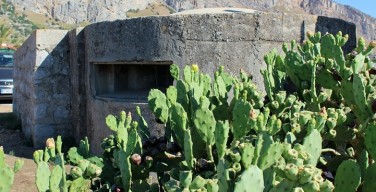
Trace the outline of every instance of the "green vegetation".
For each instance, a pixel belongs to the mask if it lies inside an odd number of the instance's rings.
[[[23,42],[34,30],[39,29],[44,29],[48,28],[57,29],[72,29],[81,26],[85,26],[89,24],[86,22],[74,25],[68,24],[62,22],[52,18],[47,15],[43,15],[34,13],[30,11],[22,10],[17,9],[10,1],[2,0],[0,3],[0,26],[3,25],[8,27],[12,29],[8,39],[7,43],[11,43],[17,45],[15,46],[20,46]]]
[[[127,11],[126,15],[130,18],[135,17],[149,16],[156,15],[168,15],[175,12],[174,11],[172,8],[171,8],[160,2],[154,2],[156,3],[149,4],[147,5],[149,6],[144,9],[140,10],[139,9],[135,10],[132,9]]]
[[[0,187],[0,191],[10,191],[11,186],[12,186],[14,179],[14,174],[21,169],[24,163],[22,160],[18,159],[16,160],[13,168],[12,168],[8,165],[5,162],[5,156],[4,151],[2,146],[0,146]]]
[[[51,18],[48,14],[43,15],[31,12],[31,11],[17,9],[10,1],[2,0],[0,3],[0,26],[4,26],[6,28],[10,28],[7,38],[3,39],[0,36],[0,40],[3,40],[2,42],[11,43],[19,47],[29,35],[30,36],[33,31],[37,29],[62,29],[69,30],[74,28],[86,26],[91,23],[87,22],[84,22],[76,24],[68,24],[58,20],[58,19]],[[127,17],[135,17],[155,15],[168,15],[174,12],[174,10],[167,6],[159,2],[151,4],[145,9],[141,10],[127,10]],[[4,34],[5,35],[7,33],[2,33],[2,30],[0,28],[0,35]]]
[[[118,116],[108,115],[105,120],[108,127],[113,133],[102,141],[103,154],[99,156],[90,155],[90,146],[87,138],[81,141],[79,146],[71,148],[65,157],[61,152],[62,144],[60,136],[56,142],[51,138],[47,140],[45,150],[34,151],[34,159],[38,166],[36,181],[39,191],[204,191],[212,192],[243,191],[366,191],[375,191],[376,160],[376,119],[375,115],[376,91],[376,70],[368,56],[376,45],[375,41],[366,46],[364,39],[359,39],[357,47],[352,53],[345,55],[341,48],[349,38],[339,33],[335,35],[308,34],[309,40],[300,46],[293,41],[290,45],[283,45],[283,56],[273,50],[264,57],[268,68],[261,71],[264,78],[266,95],[259,91],[249,75],[241,71],[239,77],[232,76],[221,66],[213,76],[201,73],[197,65],[187,66],[181,71],[177,65],[171,65],[170,72],[175,81],[164,93],[156,89],[150,90],[148,98],[149,106],[157,121],[165,126],[165,135],[159,139],[151,135],[147,123],[143,117],[140,108],[136,109],[137,120],[133,119],[131,114],[123,111]],[[70,172],[64,172],[65,161],[72,167]],[[150,173],[157,173],[154,178],[150,178]]]
[[[0,45],[8,40],[9,37],[12,31],[13,30],[9,27],[3,24],[0,24]]]

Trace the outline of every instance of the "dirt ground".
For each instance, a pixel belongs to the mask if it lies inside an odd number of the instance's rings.
[[[28,146],[23,135],[20,131],[8,130],[0,127],[0,146],[3,146],[6,154],[6,161],[9,165],[13,166],[16,159],[21,157],[24,161],[24,166],[20,171],[15,174],[15,177],[11,192],[32,192],[37,191],[35,184],[35,179],[34,177],[36,169],[36,165],[32,159],[32,155],[34,151],[33,147]]]
[[[37,192],[37,189],[35,183],[35,174],[36,166],[33,160],[32,159],[28,159],[22,158],[23,159],[25,163],[23,167],[20,171],[15,174],[14,182],[11,189],[11,192]],[[9,165],[13,165],[17,157],[13,156],[6,155],[6,161]]]
[[[22,158],[25,163],[23,167],[20,171],[15,174],[15,177],[11,192],[36,192],[37,190],[35,183],[35,179],[34,177],[36,169],[36,166],[32,158],[32,155],[34,151],[34,148],[29,146],[30,145],[25,138],[22,133],[18,130],[9,130],[4,127],[0,127],[0,146],[3,146],[4,150],[6,154],[6,160],[7,164],[12,166],[17,158]],[[8,104],[0,103],[0,113],[5,113],[12,112],[12,105]],[[0,126],[2,123],[0,121]]]

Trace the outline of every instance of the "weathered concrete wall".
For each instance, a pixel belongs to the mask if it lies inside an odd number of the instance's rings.
[[[71,85],[71,113],[71,118],[73,134],[75,138],[76,143],[78,143],[80,139],[87,135],[86,116],[87,112],[86,107],[86,84],[85,77],[86,71],[85,58],[85,54],[84,35],[83,28],[78,28],[69,32],[69,47],[70,55],[69,53],[71,77],[70,75]]]
[[[87,125],[90,129],[89,134],[94,146],[98,146],[103,138],[110,133],[105,124],[104,117],[110,114],[118,114],[122,110],[134,112],[136,105],[141,105],[145,112],[148,112],[146,104],[138,104],[119,99],[103,98],[97,98],[93,86],[93,62],[142,61],[172,61],[182,68],[187,64],[197,63],[202,71],[211,74],[222,64],[231,73],[237,75],[241,68],[252,74],[257,85],[263,90],[262,75],[258,72],[264,67],[263,56],[269,51],[274,48],[280,49],[282,43],[292,41],[303,42],[307,31],[313,32],[319,30],[324,32],[336,30],[345,30],[350,33],[350,37],[355,37],[355,25],[342,21],[338,23],[333,22],[330,27],[331,18],[320,18],[320,24],[317,16],[276,13],[265,13],[253,11],[249,13],[222,13],[200,14],[182,14],[165,17],[149,17],[92,24],[84,29],[85,35],[87,76],[86,80],[87,84]],[[92,149],[98,153],[99,148]]]
[[[50,40],[31,36],[28,41],[17,53],[16,65],[28,65],[18,69],[18,73],[31,76],[16,75],[15,109],[21,116],[25,127],[24,132],[28,135],[33,135],[34,143],[44,142],[46,136],[58,134],[68,134],[62,130],[68,131],[78,139],[88,134],[93,152],[100,152],[100,143],[110,132],[105,123],[105,117],[110,114],[118,115],[121,110],[131,111],[133,115],[138,104],[141,108],[143,113],[151,123],[153,119],[145,100],[139,102],[120,97],[97,96],[95,86],[104,82],[114,82],[114,79],[107,80],[110,77],[98,77],[98,70],[96,64],[120,65],[128,63],[142,64],[150,62],[170,61],[177,64],[181,69],[187,64],[197,63],[202,71],[211,74],[220,66],[224,65],[226,70],[235,75],[242,69],[252,74],[257,85],[263,90],[262,75],[258,72],[264,67],[263,56],[274,47],[280,50],[282,43],[292,41],[303,42],[307,31],[335,32],[339,30],[346,31],[350,36],[349,47],[355,47],[355,25],[344,21],[308,15],[301,15],[277,13],[266,13],[248,10],[243,12],[218,10],[214,13],[207,13],[203,14],[182,14],[163,17],[147,17],[92,24],[82,29],[72,30],[67,36],[65,31],[53,33],[54,38]],[[150,124],[149,128],[154,129],[153,134],[159,135],[163,134],[156,124]],[[35,95],[28,99],[26,94],[29,90]],[[29,115],[20,111],[28,111],[33,117],[23,117]],[[62,120],[72,123],[60,124]],[[44,131],[42,136],[34,133]],[[42,81],[34,81],[35,76]],[[57,85],[59,89],[49,89]],[[45,71],[47,75],[40,77]],[[114,85],[108,85],[112,90]],[[30,57],[32,61],[25,61]],[[55,97],[62,98],[55,101]]]
[[[24,44],[15,54],[14,84],[15,88],[14,99],[14,111],[21,117],[23,131],[27,137],[32,139],[35,147],[44,147],[46,138],[58,135],[67,137],[72,135],[71,126],[71,118],[70,101],[71,89],[69,64],[67,31],[61,30],[37,30]]]

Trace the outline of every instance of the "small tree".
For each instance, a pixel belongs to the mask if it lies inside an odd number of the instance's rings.
[[[11,32],[12,32],[12,28],[4,24],[0,24],[0,44],[2,44],[2,43],[7,41],[10,36]]]

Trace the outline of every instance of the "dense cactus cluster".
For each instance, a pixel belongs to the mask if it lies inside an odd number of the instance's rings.
[[[133,120],[131,114],[123,111],[117,116],[109,115],[106,119],[106,124],[113,133],[102,141],[103,154],[99,157],[90,154],[90,147],[87,138],[83,139],[78,148],[74,147],[69,150],[66,157],[71,167],[70,172],[66,173],[64,167],[64,157],[61,151],[61,139],[47,141],[47,148],[34,152],[34,159],[37,164],[36,183],[40,191],[169,191],[206,191],[210,192],[245,191],[345,191],[376,191],[375,179],[376,171],[376,123],[375,119],[376,105],[376,70],[368,56],[376,45],[373,41],[367,47],[362,37],[353,53],[344,54],[341,47],[346,44],[348,37],[340,32],[336,35],[328,34],[322,35],[318,33],[308,35],[308,40],[301,45],[291,42],[290,47],[286,44],[282,47],[284,55],[279,55],[275,49],[265,56],[266,69],[261,71],[264,78],[266,96],[260,91],[252,81],[252,77],[241,71],[238,77],[230,75],[222,66],[212,76],[201,73],[197,65],[186,66],[182,71],[177,65],[171,65],[170,72],[174,79],[174,86],[170,86],[165,92],[155,89],[149,91],[148,104],[155,117],[157,122],[165,126],[165,136],[158,138],[150,134],[148,125],[143,117],[139,108],[136,108],[137,120]]]
[[[76,147],[71,148],[68,153],[67,157],[71,165],[69,174],[65,172],[67,167],[64,156],[62,152],[62,142],[61,137],[58,137],[56,141],[52,137],[46,141],[46,148],[43,150],[38,150],[33,153],[34,160],[37,165],[36,178],[36,183],[38,191],[42,192],[49,191],[87,191],[91,188],[95,188],[95,186],[92,182],[92,179],[97,177],[101,174],[103,166],[99,157],[93,157],[85,160],[83,156],[88,157],[89,155],[89,145],[87,139],[81,141],[78,151]]]

